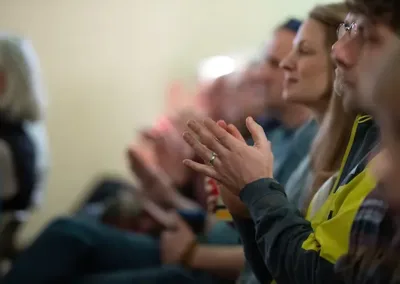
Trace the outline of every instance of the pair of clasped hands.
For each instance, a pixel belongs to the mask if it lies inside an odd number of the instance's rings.
[[[248,214],[244,204],[240,202],[238,196],[241,190],[248,184],[262,178],[272,178],[273,174],[273,155],[271,149],[271,145],[267,138],[263,129],[260,125],[255,122],[253,118],[249,117],[246,120],[246,125],[254,141],[254,146],[247,145],[243,137],[235,126],[231,124],[227,125],[224,121],[220,121],[216,122],[208,118],[203,121],[203,123],[193,120],[188,121],[187,126],[189,130],[183,134],[183,138],[193,149],[198,156],[204,160],[204,164],[199,163],[189,159],[184,160],[183,163],[194,171],[210,177],[216,180],[220,185],[220,190],[221,196],[225,204],[233,215],[243,216]]]

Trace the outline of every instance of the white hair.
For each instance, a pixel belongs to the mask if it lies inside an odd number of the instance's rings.
[[[43,85],[38,57],[30,41],[15,35],[0,33],[0,72],[4,72],[6,81],[5,89],[4,93],[0,93],[0,114],[8,119],[15,121],[36,121],[42,119],[46,105],[46,98]]]

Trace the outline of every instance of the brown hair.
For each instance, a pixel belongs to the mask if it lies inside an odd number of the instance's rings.
[[[396,0],[346,0],[346,4],[351,12],[360,14],[364,15],[374,22],[381,22],[389,26],[398,34],[400,34],[400,1]]]
[[[303,209],[306,210],[315,194],[325,181],[338,171],[345,152],[350,135],[352,126],[356,115],[352,113],[346,113],[343,107],[342,98],[336,94],[332,86],[332,91],[330,98],[329,106],[316,137],[313,143],[311,151],[311,167],[313,171],[314,179],[309,194],[308,199]],[[320,5],[316,6],[309,14],[309,18],[317,21],[323,25],[325,30],[325,36],[327,52],[329,52],[332,45],[336,42],[337,38],[336,31],[338,27],[343,21],[348,11],[347,6],[343,3],[334,3],[336,4]],[[332,85],[333,85],[335,65],[332,62]]]

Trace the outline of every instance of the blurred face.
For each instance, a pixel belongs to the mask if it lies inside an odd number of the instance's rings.
[[[236,83],[235,90],[235,104],[238,109],[236,120],[243,125],[247,116],[258,117],[266,113],[265,111],[267,99],[265,87],[261,82],[257,80],[258,66],[249,66],[241,75],[238,79]]]
[[[256,75],[256,79],[265,87],[266,107],[272,109],[279,109],[285,105],[282,95],[284,76],[284,72],[280,65],[281,61],[289,54],[295,34],[291,31],[284,29],[282,29],[275,32],[272,39],[266,48],[264,57]]]
[[[264,86],[257,80],[258,72],[258,67],[252,66],[241,72],[236,72],[222,77],[218,79],[210,85],[210,91],[207,95],[209,96],[207,110],[208,115],[215,120],[224,120],[228,123],[233,123],[239,127],[243,124],[244,120],[247,116],[252,116],[257,117],[265,112],[265,103],[266,99]]]
[[[289,55],[281,62],[281,66],[285,69],[285,75],[283,95],[284,99],[290,102],[302,104],[313,107],[327,106],[331,89],[333,83],[332,77],[333,67],[330,58],[330,54],[326,45],[325,30],[324,26],[316,20],[307,19],[301,27],[296,36],[293,43],[293,48]]]
[[[202,90],[198,95],[201,105],[204,109],[207,115],[208,116],[215,120],[219,120],[221,119],[226,120],[230,120],[232,110],[230,109],[231,93],[230,91],[232,87],[230,77],[231,79],[232,75],[225,75],[214,80],[208,83]]]
[[[378,119],[382,137],[382,145],[385,150],[382,154],[382,157],[379,157],[377,165],[375,166],[378,173],[378,177],[385,186],[384,188],[384,192],[392,208],[400,209],[400,177],[399,173],[400,165],[400,117],[398,107],[386,108],[381,108],[378,112]],[[399,99],[397,103],[400,103]]]
[[[387,49],[392,43],[396,39],[396,35],[392,32],[390,28],[378,22],[371,23],[365,16],[349,13],[346,18],[344,24],[338,29],[338,40],[334,45],[332,49],[332,56],[337,65],[335,83],[335,88],[338,93],[342,95],[345,108],[362,112],[369,112],[368,100],[364,96],[364,91],[369,88],[370,80],[373,79],[374,69],[379,59],[384,56]]]
[[[383,188],[391,207],[400,210],[400,177],[399,173],[400,165],[400,98],[398,95],[400,84],[399,80],[400,78],[400,40],[398,40],[391,48],[387,50],[387,54],[380,59],[382,61],[376,66],[375,77],[370,79],[377,82],[371,84],[373,90],[370,90],[371,106],[373,106],[374,116],[379,125],[381,132],[382,145],[385,150],[376,164],[375,169],[377,173],[377,178],[381,180],[385,185]]]

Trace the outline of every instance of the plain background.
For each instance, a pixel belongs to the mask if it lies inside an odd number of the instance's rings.
[[[197,65],[204,57],[256,48],[267,39],[275,24],[290,16],[304,17],[313,4],[331,2],[324,0],[121,0],[0,0],[0,30],[21,34],[31,39],[40,57],[49,96],[49,108],[47,120],[52,157],[48,191],[42,209],[36,212],[23,231],[22,240],[29,240],[51,218],[67,211],[98,174],[109,172],[129,176],[123,150],[135,136],[135,130],[152,122],[163,110],[165,89],[169,81],[176,79],[193,82]]]

